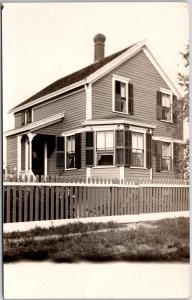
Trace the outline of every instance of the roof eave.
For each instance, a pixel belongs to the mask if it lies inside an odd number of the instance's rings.
[[[12,109],[7,112],[9,113],[15,113],[22,110],[26,109],[30,107],[41,103],[45,101],[61,94],[69,91],[74,89],[75,88],[80,87],[80,86],[85,84],[85,79],[80,81],[79,81],[73,84],[58,90],[54,92],[44,96],[36,99],[30,102],[23,105],[22,104],[19,106]]]

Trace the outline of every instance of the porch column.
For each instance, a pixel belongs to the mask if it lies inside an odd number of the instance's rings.
[[[22,135],[18,135],[17,138],[17,175],[18,177],[21,170],[21,143]]]
[[[31,176],[29,175],[34,175],[32,171],[32,142],[33,138],[37,135],[35,134],[30,133],[28,134],[27,134],[29,141],[29,156],[28,171],[28,175]]]

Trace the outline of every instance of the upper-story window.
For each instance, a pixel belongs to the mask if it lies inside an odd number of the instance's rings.
[[[169,121],[173,120],[172,119],[171,104],[172,101],[171,101],[172,96],[170,94],[162,93],[162,120]]]
[[[97,164],[98,166],[105,165],[114,165],[114,131],[99,131],[97,132],[96,143],[97,147],[96,148],[97,160]]]
[[[28,109],[24,111],[22,111],[21,116],[21,125],[25,125],[31,123],[32,121],[32,109]]]
[[[117,76],[113,76],[113,111],[116,112],[127,114],[133,114],[133,86],[130,82],[130,80],[122,77]]]
[[[173,112],[172,108],[173,100],[174,96],[172,92],[168,90],[161,89],[161,90],[157,92],[157,119],[162,121],[171,122],[173,121]]]

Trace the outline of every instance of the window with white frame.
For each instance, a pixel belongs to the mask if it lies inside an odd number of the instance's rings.
[[[71,135],[73,136],[68,136],[66,139],[67,144],[66,145],[66,165],[67,169],[74,168],[75,168],[75,135]]]
[[[172,169],[172,144],[169,142],[162,142],[162,171],[171,171]]]
[[[32,109],[31,108],[24,111],[22,111],[21,116],[21,125],[25,125],[28,124],[32,122]]]
[[[117,112],[126,113],[127,115],[128,111],[128,87],[129,81],[128,79],[117,76],[113,76],[113,111]]]
[[[116,80],[115,81],[115,111],[126,113],[127,111],[127,105],[126,88],[126,84],[127,83]]]
[[[132,156],[131,154],[132,160],[132,166],[140,167],[144,167],[144,133],[132,132]]]
[[[114,165],[114,132],[112,131],[98,131],[96,137],[96,148],[97,164],[98,166],[107,165]]]
[[[172,121],[172,113],[171,109],[172,103],[172,97],[171,95],[166,93],[162,93],[162,120],[168,121]]]

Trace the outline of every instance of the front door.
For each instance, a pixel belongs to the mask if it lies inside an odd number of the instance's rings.
[[[43,136],[41,135],[36,135],[33,140],[32,145],[32,170],[35,176],[36,175],[44,175],[44,146],[45,142]]]

